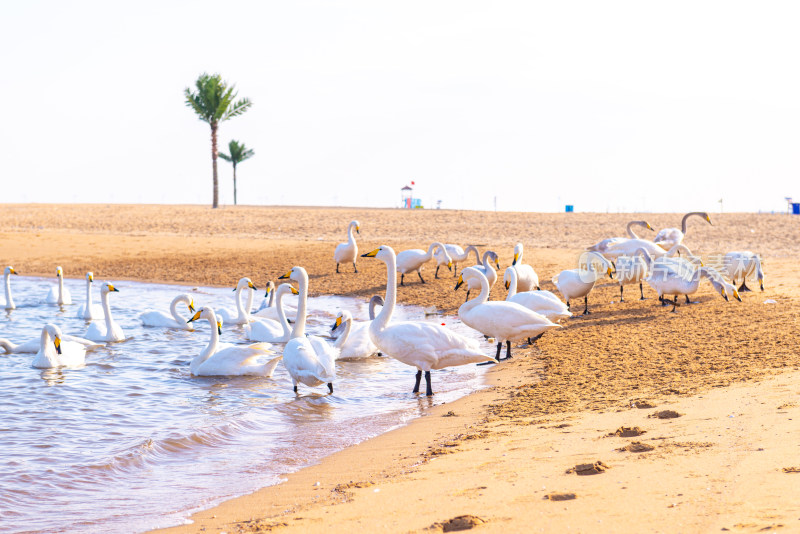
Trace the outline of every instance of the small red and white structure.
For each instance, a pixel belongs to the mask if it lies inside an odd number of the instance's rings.
[[[421,200],[413,197],[413,189],[410,185],[405,185],[401,190],[401,204],[403,208],[407,209],[422,208]],[[411,181],[411,185],[415,185],[415,181]]]

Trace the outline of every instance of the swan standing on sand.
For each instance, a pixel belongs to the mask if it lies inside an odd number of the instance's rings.
[[[344,323],[344,330],[338,337],[333,346],[339,350],[338,359],[366,358],[379,353],[378,349],[372,341],[369,332],[370,325],[375,316],[374,309],[376,305],[383,305],[383,298],[376,295],[370,300],[369,309],[370,321],[364,321],[354,322],[352,316],[349,311],[342,311],[338,314],[334,324],[331,329],[332,332],[340,328]]]
[[[281,284],[276,291],[277,295],[277,307],[278,321],[267,319],[263,320],[255,320],[245,325],[245,332],[249,340],[254,341],[262,341],[274,343],[283,343],[288,342],[291,338],[291,329],[288,321],[286,317],[283,303],[284,295],[289,294],[299,294],[298,290],[289,284]]]
[[[439,242],[435,242],[431,244],[426,252],[421,249],[410,249],[402,251],[396,255],[396,269],[401,275],[401,280],[400,285],[404,286],[404,275],[416,271],[422,283],[426,283],[422,277],[421,270],[423,265],[432,259],[434,249],[439,248],[448,260],[447,267],[452,271],[452,263],[443,244]]]
[[[460,246],[453,244],[444,244],[444,252],[441,248],[436,250],[434,256],[437,262],[435,278],[438,278],[438,271],[441,266],[447,266],[449,257],[453,264],[454,277],[457,276],[458,267],[458,263],[467,260],[470,252],[474,252],[476,263],[480,264],[481,261],[478,249],[473,245],[469,245],[466,249],[462,249]]]
[[[93,272],[86,272],[86,299],[85,303],[80,305],[77,312],[76,317],[89,321],[103,314],[102,307],[92,303],[92,296],[93,276]]]
[[[396,273],[398,269],[396,262],[396,256],[392,248],[384,245],[361,257],[375,257],[387,264],[387,287],[384,307],[371,324],[369,330],[371,340],[382,353],[406,364],[417,368],[416,381],[413,393],[418,393],[423,372],[426,380],[426,395],[433,396],[430,371],[447,367],[495,360],[483,354],[477,341],[462,336],[437,324],[424,322],[400,322],[389,325],[396,304]]]
[[[517,292],[517,279],[516,270],[512,267],[508,267],[504,274],[505,286],[508,291],[506,301],[519,304],[539,314],[544,316],[552,322],[558,322],[563,319],[571,317],[572,313],[568,309],[566,305],[554,294],[550,291],[542,290],[522,292]]]
[[[735,251],[725,254],[723,261],[723,268],[728,277],[735,285],[737,280],[741,279],[741,284],[738,288],[738,291],[751,291],[746,285],[746,279],[754,275],[759,283],[761,291],[764,291],[763,280],[764,276],[759,256],[751,251]]]
[[[658,245],[666,250],[668,250],[674,246],[683,242],[683,240],[687,231],[687,219],[692,216],[698,216],[703,218],[710,224],[712,224],[710,217],[706,212],[691,212],[684,215],[681,224],[681,229],[675,228],[666,228],[659,231],[656,235],[653,241]]]
[[[697,292],[701,278],[706,277],[712,285],[727,301],[729,298],[726,293],[726,289],[732,290],[733,297],[741,301],[739,294],[731,284],[730,288],[725,287],[726,283],[716,271],[708,267],[702,267],[692,273],[684,269],[678,270],[663,270],[658,273],[654,273],[646,280],[658,293],[660,298],[667,302],[666,295],[674,295],[672,312],[676,311],[678,295],[686,295],[688,301],[688,295]]]
[[[311,387],[327,383],[329,391],[333,394],[333,382],[336,378],[334,363],[338,353],[336,349],[319,336],[306,336],[305,331],[308,285],[308,276],[304,268],[296,266],[278,279],[290,279],[298,282],[300,295],[297,318],[289,341],[284,349],[283,361],[293,381],[293,388],[296,394],[299,382]]]
[[[566,300],[568,309],[571,309],[570,304],[571,299],[583,297],[585,302],[585,307],[583,315],[589,314],[588,305],[588,295],[593,288],[597,280],[603,276],[603,273],[597,271],[595,265],[589,258],[596,258],[600,264],[604,266],[609,277],[612,277],[612,270],[610,262],[603,256],[596,252],[585,252],[581,257],[581,261],[585,259],[587,266],[586,270],[581,267],[576,269],[566,270],[562,271],[552,279],[553,282]]]
[[[112,316],[109,304],[109,292],[119,292],[111,283],[104,282],[101,287],[101,299],[104,316],[104,325],[94,321],[89,327],[85,335],[86,338],[95,341],[116,342],[126,340],[125,335],[122,329],[114,320]]]
[[[239,280],[234,290],[234,297],[236,305],[236,311],[235,313],[225,308],[220,309],[216,311],[216,315],[222,318],[225,323],[239,325],[246,324],[253,320],[250,316],[254,295],[255,286],[249,278],[245,277]],[[242,290],[248,290],[247,299],[247,303],[243,306],[242,301]]]
[[[336,263],[336,272],[339,273],[339,264],[347,262],[348,263],[352,262],[355,273],[358,273],[356,262],[358,251],[357,245],[353,233],[354,229],[360,236],[360,226],[357,220],[352,220],[348,226],[347,233],[348,241],[337,245],[334,252],[334,259]]]
[[[511,358],[511,342],[526,339],[530,342],[534,339],[538,339],[547,330],[561,327],[540,314],[514,302],[504,301],[488,301],[489,290],[488,282],[483,274],[471,267],[463,270],[455,287],[456,291],[467,279],[477,278],[481,286],[481,292],[476,298],[461,305],[458,312],[459,316],[463,322],[486,336],[494,338],[497,342],[497,352],[495,358],[497,362],[501,361],[500,355],[503,343],[506,342],[506,359]]]
[[[486,250],[483,255],[482,263],[471,267],[480,271],[487,278],[490,292],[498,278],[496,269],[499,269],[499,261],[498,256],[494,251]],[[474,289],[480,289],[480,282],[475,278],[471,278],[466,281],[467,287],[465,302],[469,300],[470,292]]]
[[[193,359],[189,366],[191,374],[197,376],[254,376],[271,377],[280,360],[280,356],[275,357],[268,343],[257,343],[245,346],[225,344],[220,347],[219,338],[221,331],[221,324],[212,308],[202,307],[188,320],[192,322],[202,318],[207,319],[211,327],[211,337],[209,343],[203,351]]]
[[[78,367],[84,365],[85,361],[86,347],[82,344],[70,341],[64,341],[59,327],[52,324],[48,324],[43,327],[41,335],[39,349],[32,363],[32,367],[41,369],[63,367]]]
[[[182,303],[187,305],[190,314],[195,312],[193,300],[191,296],[187,294],[180,294],[171,301],[169,315],[161,311],[147,310],[139,315],[140,320],[144,326],[173,328],[194,331],[193,325],[180,315],[177,309],[178,304]]]
[[[69,289],[64,287],[63,278],[63,270],[61,266],[57,266],[57,273],[58,285],[54,287],[51,287],[48,293],[46,301],[49,304],[60,305],[58,306],[72,304],[71,295]]]
[[[7,310],[11,310],[16,308],[15,304],[12,297],[10,283],[10,275],[19,275],[12,266],[7,266],[4,271],[4,279],[5,297],[5,301],[0,301],[2,303],[2,307]]]
[[[523,255],[523,245],[520,241],[514,248],[514,258],[512,264],[517,273],[517,280],[518,288],[520,292],[532,290],[533,288],[540,289],[538,276],[532,266],[527,264],[522,263]]]
[[[640,239],[638,235],[633,231],[632,227],[637,225],[642,226],[654,232],[654,230],[648,222],[641,220],[637,221],[630,221],[625,228],[629,238],[621,237],[615,237],[604,239],[586,249],[588,251],[599,252],[605,256],[611,246],[629,239]],[[614,258],[607,257],[607,259],[613,260]]]
[[[266,292],[260,308],[250,316],[255,316],[272,320],[273,321],[279,321],[279,317],[278,310],[275,304],[276,300],[275,284],[271,280],[267,282]],[[282,302],[283,309],[285,317],[296,317],[297,307],[296,303],[289,303],[285,297]],[[289,320],[290,324],[293,321]]]
[[[625,285],[638,283],[640,288],[640,300],[645,300],[643,293],[643,282],[648,276],[650,268],[653,262],[652,258],[645,249],[640,247],[635,255],[631,256],[622,256],[618,257],[615,265],[616,269],[617,278],[620,288],[620,302],[624,302],[623,290]]]

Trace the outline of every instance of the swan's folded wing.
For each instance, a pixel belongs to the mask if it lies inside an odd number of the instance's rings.
[[[104,345],[100,344],[95,341],[80,337],[64,334],[62,336],[62,340],[77,343],[85,347],[86,350],[91,350],[104,347]]]

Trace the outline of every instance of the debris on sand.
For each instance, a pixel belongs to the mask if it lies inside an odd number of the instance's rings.
[[[800,473],[800,467],[785,467],[781,470],[785,473]]]
[[[574,473],[581,476],[592,475],[599,474],[605,472],[609,467],[601,461],[597,461],[593,463],[579,464],[567,470],[566,473],[569,474]]]
[[[664,410],[658,411],[653,413],[648,416],[649,418],[666,419],[677,418],[683,415],[673,410]]]
[[[629,427],[621,426],[610,436],[625,437],[636,437],[646,433],[646,431],[637,426],[633,427]]]
[[[544,496],[544,500],[558,501],[573,500],[577,498],[576,494],[571,492],[561,493],[554,492]]]
[[[656,405],[646,400],[633,400],[635,401],[631,401],[631,406],[640,409],[649,409],[654,408],[657,406]]]
[[[469,530],[487,522],[479,517],[471,515],[462,515],[440,523],[435,523],[427,529],[443,532],[451,532]]]
[[[655,447],[651,445],[639,442],[632,442],[626,446],[618,449],[619,451],[624,452],[631,452],[638,453],[651,451],[655,449]]]

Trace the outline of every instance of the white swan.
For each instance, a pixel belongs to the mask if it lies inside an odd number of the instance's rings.
[[[585,307],[583,314],[589,314],[588,305],[588,295],[593,288],[597,280],[602,277],[604,273],[598,272],[594,262],[590,261],[592,258],[597,259],[600,264],[604,267],[608,275],[612,276],[612,270],[610,262],[602,255],[596,252],[586,252],[581,255],[579,262],[582,265],[578,268],[562,271],[552,279],[553,282],[566,300],[568,309],[571,309],[569,300],[577,298],[584,297]],[[584,262],[587,266],[586,270],[582,266]]]
[[[396,269],[401,275],[401,280],[400,285],[404,286],[404,275],[416,271],[422,283],[425,283],[421,273],[422,266],[433,258],[433,252],[437,247],[444,251],[443,253],[445,257],[450,258],[443,244],[439,242],[434,242],[429,247],[427,252],[421,249],[410,249],[402,251],[396,255]],[[447,268],[452,270],[452,261],[448,259]]]
[[[620,288],[620,302],[624,302],[624,298],[623,293],[624,289],[624,285],[638,283],[640,288],[640,300],[645,300],[643,293],[643,282],[648,276],[654,260],[652,258],[645,249],[640,247],[635,255],[631,256],[619,256],[615,264],[615,270]]]
[[[385,245],[361,256],[378,258],[387,265],[387,287],[384,307],[371,324],[369,330],[371,339],[381,352],[417,369],[414,393],[418,393],[423,370],[426,378],[426,395],[433,395],[430,371],[447,367],[495,360],[483,354],[477,341],[462,336],[446,328],[434,323],[408,321],[389,324],[396,302],[396,275],[397,269],[395,251],[390,247]]]
[[[470,252],[474,253],[476,263],[481,264],[480,254],[476,246],[470,244],[466,249],[454,244],[444,244],[444,250],[440,248],[435,251],[434,256],[437,262],[437,266],[434,278],[438,278],[438,271],[441,266],[447,266],[448,261],[452,261],[453,265],[454,276],[457,276],[458,266],[458,262],[463,262],[467,260]]]
[[[568,309],[566,305],[554,294],[550,291],[542,290],[522,292],[517,292],[517,279],[516,270],[512,267],[508,267],[504,274],[505,286],[508,291],[506,301],[519,304],[539,314],[544,316],[552,322],[558,322],[563,319],[571,317],[572,313]]]
[[[86,275],[87,286],[86,293],[86,302],[80,305],[76,314],[76,317],[91,321],[96,317],[100,317],[103,313],[101,305],[93,304],[92,301],[93,272],[87,272]]]
[[[256,317],[269,319],[273,321],[278,321],[279,317],[278,310],[275,304],[275,298],[276,294],[275,285],[271,280],[267,282],[266,293],[258,310],[251,315]],[[286,295],[282,302],[284,314],[287,318],[296,318],[297,308],[296,302],[289,302]]]
[[[674,295],[672,312],[674,312],[677,306],[678,295],[686,295],[688,301],[688,295],[694,294],[698,289],[701,278],[706,277],[712,285],[727,301],[730,297],[726,294],[729,290],[735,299],[741,301],[739,294],[733,286],[724,281],[716,271],[708,267],[702,267],[694,271],[680,270],[662,270],[658,273],[654,272],[646,280],[658,293],[664,304],[668,303],[667,295]],[[726,288],[726,284],[731,287]]]
[[[93,322],[89,327],[85,335],[86,338],[96,341],[116,342],[125,340],[125,334],[120,326],[114,320],[112,316],[109,304],[109,292],[119,292],[112,283],[104,282],[101,287],[101,299],[104,316],[104,324],[97,322]]]
[[[283,361],[293,381],[293,388],[296,393],[299,383],[312,387],[327,383],[330,393],[333,393],[333,382],[336,378],[334,364],[338,351],[321,337],[305,335],[308,282],[308,277],[304,268],[296,266],[278,279],[290,279],[298,282],[300,295],[297,319],[291,334],[291,338],[284,349]]]
[[[603,256],[609,260],[614,261],[621,256],[634,256],[640,248],[645,250],[653,259],[658,258],[668,254],[665,249],[653,242],[645,239],[624,239],[624,240],[610,244]]]
[[[488,282],[483,274],[474,268],[470,267],[463,270],[456,285],[456,290],[468,279],[477,278],[481,286],[481,292],[477,297],[461,305],[458,312],[459,316],[463,322],[486,336],[494,338],[497,342],[497,353],[495,357],[495,361],[501,361],[500,355],[503,343],[506,342],[506,359],[511,358],[511,342],[526,339],[530,342],[538,338],[549,329],[562,327],[552,322],[544,316],[518,303],[506,301],[488,301],[489,290]]]
[[[236,307],[236,313],[224,308],[220,309],[216,311],[216,315],[222,318],[226,324],[234,324],[239,325],[246,324],[253,320],[250,316],[250,311],[252,308],[255,287],[249,278],[245,277],[239,280],[234,290],[234,296]],[[242,304],[242,290],[248,290],[246,305]]]
[[[531,265],[522,263],[523,255],[523,245],[520,241],[514,248],[514,258],[512,264],[517,273],[517,280],[518,288],[520,292],[532,290],[533,288],[539,289],[539,277]]]
[[[197,376],[254,376],[271,377],[280,360],[280,356],[275,357],[268,343],[257,343],[245,346],[228,344],[220,345],[221,324],[212,308],[204,307],[197,310],[188,322],[193,322],[202,318],[207,319],[211,327],[211,337],[207,347],[190,362],[190,374]]]
[[[760,286],[761,291],[765,291],[763,282],[764,274],[762,268],[760,257],[756,254],[750,251],[734,251],[726,254],[723,260],[723,270],[734,285],[741,279],[741,284],[738,288],[738,291],[751,291],[746,285],[746,278],[755,276]]]
[[[84,365],[85,361],[86,347],[82,344],[70,341],[64,341],[59,327],[52,324],[48,324],[43,327],[41,335],[39,349],[32,363],[33,368],[78,367]]]
[[[372,356],[379,353],[379,349],[372,341],[369,332],[370,325],[375,316],[374,309],[376,305],[383,305],[383,298],[379,296],[373,296],[370,302],[369,311],[370,321],[363,321],[355,322],[350,312],[345,310],[339,312],[332,328],[332,332],[340,328],[344,324],[344,330],[339,336],[333,346],[339,350],[338,359],[364,358]]]
[[[360,224],[355,219],[348,224],[347,233],[348,241],[337,245],[334,252],[334,259],[336,263],[336,272],[339,273],[339,263],[352,263],[354,268],[355,273],[358,273],[356,262],[358,252],[358,248],[353,233],[353,229],[360,235]]]
[[[57,273],[58,285],[54,287],[51,287],[48,293],[46,301],[48,304],[61,305],[67,305],[72,304],[71,294],[68,288],[64,287],[63,278],[63,270],[61,266],[57,266]]]
[[[676,272],[682,275],[686,274],[688,276],[697,271],[697,269],[704,266],[700,257],[693,255],[691,250],[683,244],[676,244],[667,253],[654,259],[647,254],[643,256],[648,265],[648,269],[650,273],[648,277],[658,276],[661,272]],[[686,257],[678,257],[674,256],[679,252],[683,253]],[[686,303],[690,303],[689,295],[685,295]],[[663,300],[660,296],[661,304],[667,304]]]
[[[195,312],[193,300],[191,296],[184,293],[177,296],[171,301],[169,314],[156,310],[147,310],[138,315],[144,326],[155,327],[162,327],[194,331],[194,327],[178,312],[177,308],[178,304],[182,303],[186,305],[191,314]]]
[[[278,321],[268,320],[255,320],[245,325],[245,332],[249,340],[254,341],[262,341],[274,343],[283,343],[288,342],[291,338],[291,328],[285,314],[283,302],[284,295],[289,294],[299,294],[298,290],[289,284],[281,284],[276,291],[277,295],[277,305]]]
[[[4,309],[9,310],[15,309],[16,307],[12,297],[11,289],[10,284],[10,275],[19,275],[12,266],[7,266],[4,271],[5,301],[0,301]]]
[[[4,349],[6,353],[37,353],[41,347],[41,342],[40,338],[35,338],[17,345],[4,338],[0,338],[0,346]],[[105,346],[94,341],[83,338],[66,334],[60,334],[61,341],[67,341],[77,343],[84,346],[87,351]]]
[[[659,231],[656,235],[653,241],[666,250],[668,250],[674,246],[681,243],[683,240],[687,231],[687,219],[692,216],[698,216],[703,218],[710,224],[712,224],[710,217],[706,212],[690,212],[683,216],[681,224],[681,229],[675,228],[666,228]]]
[[[494,251],[488,250],[484,252],[481,264],[471,266],[474,268],[482,272],[487,279],[490,291],[492,289],[498,278],[496,269],[499,269],[499,259],[497,254]],[[480,288],[480,282],[475,278],[470,278],[467,282],[467,289],[465,302],[469,300],[469,295],[472,290]]]
[[[627,238],[623,237],[615,237],[604,239],[586,249],[588,251],[599,252],[605,256],[611,246],[629,239],[640,239],[638,235],[633,231],[632,227],[637,225],[642,226],[652,231],[655,231],[648,222],[641,220],[636,221],[631,221],[626,225]],[[606,257],[608,259],[615,259]]]

